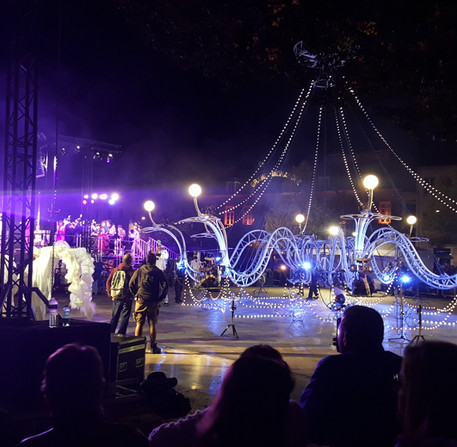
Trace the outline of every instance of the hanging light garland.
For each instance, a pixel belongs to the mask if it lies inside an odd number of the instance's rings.
[[[259,164],[255,171],[251,175],[239,189],[227,199],[222,203],[216,207],[216,210],[220,209],[223,207],[240,194],[242,190],[248,186],[255,178],[260,170],[264,166],[275,151],[277,146],[282,139],[287,130],[298,107],[302,100],[302,98],[305,89],[302,89],[283,128],[275,142],[267,154],[264,158]],[[311,81],[305,98],[305,102],[308,99],[313,87],[313,81]]]
[[[381,140],[407,171],[415,180],[418,183],[431,195],[444,206],[457,214],[457,200],[453,199],[435,188],[427,182],[418,174],[397,154],[372,121],[359,99],[352,88],[348,90],[353,96],[358,106],[373,129]]]

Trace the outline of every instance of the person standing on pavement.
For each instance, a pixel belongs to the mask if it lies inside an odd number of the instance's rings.
[[[177,261],[179,262],[173,261],[173,273],[175,293],[175,302],[179,304],[183,302],[183,292],[185,281],[186,271],[184,267],[180,265],[180,260]]]
[[[130,290],[135,297],[135,305],[134,318],[136,323],[135,336],[142,336],[143,328],[144,324],[147,318],[149,327],[150,346],[152,353],[160,355],[161,351],[156,342],[157,335],[156,326],[158,319],[160,303],[168,293],[168,286],[164,274],[156,265],[156,255],[150,251],[147,257],[147,262],[134,272],[129,284]]]
[[[123,257],[121,263],[111,271],[106,282],[106,288],[108,296],[110,296],[113,302],[112,315],[111,322],[110,320],[111,333],[115,334],[119,323],[119,328],[117,334],[125,335],[127,330],[132,307],[133,295],[130,290],[129,285],[130,280],[134,272],[132,265],[133,259],[131,253],[126,253]],[[125,275],[122,280],[120,288],[117,280],[113,281],[118,271],[122,271]],[[111,288],[113,284],[116,288]]]
[[[161,242],[159,239],[156,254],[156,259],[157,257],[156,266],[163,272],[164,272],[168,284],[170,285],[169,281],[168,280],[166,271],[169,258],[169,255],[168,250],[162,247]],[[163,301],[164,306],[168,306],[169,302],[169,298],[168,294],[167,294]]]

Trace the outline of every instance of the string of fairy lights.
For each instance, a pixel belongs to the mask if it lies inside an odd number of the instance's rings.
[[[387,304],[387,308],[378,309],[384,320],[386,332],[395,332],[400,333],[420,331],[433,331],[439,328],[456,328],[457,322],[450,320],[457,305],[457,296],[442,309],[421,304],[423,300],[413,297],[395,296],[392,303],[385,303],[386,299],[393,298],[386,291],[375,296],[353,296],[347,295],[345,305],[337,308],[332,306],[332,289],[319,289],[320,300],[305,299],[302,289],[285,285],[282,294],[278,296],[269,296],[266,290],[249,292],[247,288],[233,286],[227,278],[223,278],[220,288],[214,290],[198,288],[197,289],[186,274],[183,306],[201,307],[205,309],[227,313],[232,309],[232,302],[236,304],[236,311],[234,318],[241,320],[280,318],[289,319],[293,321],[300,320],[307,314],[315,320],[324,324],[329,323],[334,324],[341,316],[347,306],[360,304],[374,308]],[[420,324],[415,322],[420,319],[413,317],[421,312]],[[328,298],[323,297],[328,290]],[[392,323],[392,319],[397,321]]]
[[[256,205],[267,189],[273,177],[273,173],[277,171],[282,164],[293,140],[297,129],[303,116],[303,112],[313,88],[313,82],[311,82],[304,99],[302,100],[304,89],[302,89],[284,126],[275,142],[267,154],[244,184],[223,202],[215,208],[216,211],[229,204],[244,191],[247,186],[251,184],[256,177],[260,170],[266,166],[268,161],[276,151],[277,148],[284,137],[295,117],[295,121],[290,135],[274,166],[267,175],[265,180],[261,182],[250,192],[246,198],[234,205],[232,205],[226,209],[219,212],[219,215],[223,215],[240,207],[249,201],[252,197],[256,197],[253,204],[250,205],[234,223],[241,221]],[[300,108],[297,116],[297,111],[300,105]]]
[[[286,132],[298,106],[301,102],[302,97],[305,89],[302,89],[293,107],[291,112],[284,125],[279,135],[269,151],[261,162],[260,162],[255,170],[242,186],[223,202],[215,208],[217,210],[223,207],[240,194],[240,192],[246,188],[254,179],[257,175],[260,170],[267,162],[270,157],[274,152],[276,148]],[[308,92],[308,96],[311,91],[311,84]],[[220,213],[224,215],[224,212]]]
[[[323,107],[321,106],[319,110],[318,120],[317,127],[315,148],[313,164],[313,168],[310,187],[310,193],[308,203],[306,216],[303,228],[302,233],[306,232],[307,225],[308,223],[313,201],[315,186],[317,175],[318,158],[321,136],[322,121],[322,117]]]
[[[345,168],[348,178],[359,206],[362,206],[363,204],[359,196],[353,180],[344,148],[344,146],[340,128],[338,116],[336,108],[334,108],[335,120],[336,127],[338,138],[340,144],[341,152]],[[345,127],[346,136],[346,140],[351,148],[349,135]],[[352,160],[356,161],[355,155],[351,149]],[[358,171],[359,176],[361,177],[360,171]],[[358,166],[357,162],[356,164],[357,168]]]
[[[292,130],[282,151],[278,159],[269,173],[266,180],[263,182],[264,184],[260,194],[258,194],[251,206],[246,209],[239,218],[234,221],[234,225],[235,224],[241,221],[257,204],[262,197],[265,192],[270,184],[273,178],[273,173],[279,170],[283,163],[284,159],[290,148],[293,140],[302,118],[304,109],[307,103],[307,96],[301,106]],[[238,206],[237,204],[232,210]]]
[[[420,186],[424,188],[430,195],[444,206],[457,214],[457,200],[451,198],[431,185],[411,168],[397,153],[388,142],[378,129],[366,111],[364,107],[352,88],[348,90],[353,96],[357,104],[367,120],[380,139],[401,164]]]

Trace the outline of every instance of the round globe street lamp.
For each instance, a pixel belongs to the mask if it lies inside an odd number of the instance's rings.
[[[335,225],[330,227],[329,227],[328,231],[331,236],[337,236],[339,232],[339,227]]]
[[[188,189],[189,195],[193,198],[194,206],[199,216],[202,214],[198,206],[197,199],[201,194],[202,193],[202,189],[200,185],[196,184],[191,184]]]
[[[299,226],[299,230],[301,234],[302,231],[302,224],[303,224],[305,220],[305,216],[302,214],[300,213],[295,216],[295,220],[298,224]]]
[[[417,223],[417,219],[416,216],[412,215],[411,215],[407,217],[406,221],[410,226],[409,237],[411,238],[413,230],[414,225]]]
[[[363,182],[364,187],[368,190],[369,199],[368,204],[367,211],[371,211],[372,206],[373,202],[373,190],[378,186],[379,182],[378,177],[374,175],[371,174],[364,177]]]
[[[155,208],[155,204],[152,200],[148,200],[144,202],[143,207],[148,214],[150,219],[153,226],[157,226],[157,225],[152,217],[151,211],[152,212]]]

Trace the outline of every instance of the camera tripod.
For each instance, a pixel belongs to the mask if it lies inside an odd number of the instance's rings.
[[[405,337],[404,332],[405,334],[404,325],[405,314],[404,309],[404,296],[402,287],[400,286],[398,290],[398,297],[396,297],[397,303],[398,304],[399,302],[399,314],[397,314],[397,323],[399,320],[400,328],[400,336],[395,338],[390,338],[389,341],[400,343],[407,342],[411,341]]]
[[[416,343],[418,343],[425,340],[424,336],[422,334],[422,305],[421,303],[418,307],[418,327],[419,331],[417,335],[413,337],[412,341],[411,339],[411,344]]]
[[[232,328],[232,332],[233,336],[237,339],[239,338],[238,335],[234,322],[234,314],[236,309],[235,300],[234,296],[232,297],[231,308],[231,322],[228,324],[220,335],[221,336],[223,336],[228,329],[231,328]]]

